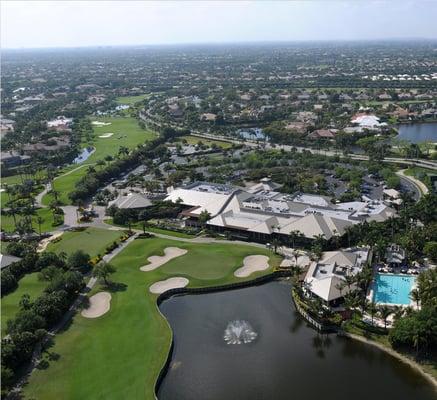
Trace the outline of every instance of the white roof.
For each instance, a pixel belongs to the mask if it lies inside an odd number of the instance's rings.
[[[209,212],[212,217],[219,213],[231,197],[233,193],[226,194],[200,191],[191,189],[179,188],[169,193],[165,200],[169,201],[176,202],[180,199],[184,205],[199,207],[191,212],[195,214],[199,214],[205,210]]]
[[[349,288],[344,285],[346,275],[355,275],[362,270],[362,268],[367,259],[369,250],[368,248],[359,248],[354,251],[331,251],[323,253],[321,260],[317,262],[313,262],[310,266],[305,277],[305,282],[309,290],[316,295],[326,301],[331,301],[343,296],[349,292]],[[352,291],[356,289],[356,285],[351,285],[350,290]]]
[[[382,221],[394,215],[396,211],[386,206],[383,202],[374,200],[332,204],[328,197],[309,194],[285,194],[269,189],[275,186],[268,180],[264,180],[259,184],[254,185],[247,190],[225,185],[200,182],[171,191],[166,199],[175,202],[180,199],[182,204],[194,207],[189,213],[197,215],[206,209],[213,218],[207,223],[211,225],[231,228],[266,234],[274,232],[287,235],[292,231],[300,231],[306,238],[313,238],[321,234],[327,240],[336,235],[343,235],[347,227],[365,220]]]
[[[351,120],[352,123],[355,123],[362,127],[376,127],[388,125],[385,123],[381,123],[379,122],[379,118],[374,115],[360,115]]]
[[[110,205],[114,205],[121,209],[132,209],[145,208],[151,206],[152,202],[148,199],[146,195],[139,193],[130,193],[125,196],[121,195],[115,200],[109,203]]]

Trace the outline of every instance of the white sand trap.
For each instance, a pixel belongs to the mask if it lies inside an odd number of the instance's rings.
[[[106,133],[102,135],[97,136],[100,138],[108,138],[114,135],[114,133]]]
[[[171,289],[178,288],[182,288],[188,285],[189,281],[187,278],[181,277],[173,277],[165,280],[156,282],[152,284],[149,288],[149,292],[156,294],[160,294]]]
[[[247,277],[254,272],[261,271],[265,270],[269,268],[269,257],[262,255],[254,255],[245,257],[243,263],[243,267],[238,268],[234,273],[235,276],[240,278]]]
[[[161,266],[174,258],[187,254],[187,250],[175,247],[168,247],[164,249],[164,256],[152,256],[148,257],[149,264],[145,265],[140,268],[141,271],[151,271]]]
[[[97,121],[92,121],[92,123],[91,124],[95,126],[100,127],[111,125],[112,124],[108,122],[108,123]]]
[[[59,237],[63,235],[64,232],[57,232],[51,236],[40,241],[40,242],[38,245],[37,252],[42,252],[47,249],[48,244]]]
[[[108,292],[100,292],[90,297],[89,301],[90,303],[87,309],[82,310],[81,315],[87,318],[96,318],[101,316],[108,312],[110,308],[111,294]]]

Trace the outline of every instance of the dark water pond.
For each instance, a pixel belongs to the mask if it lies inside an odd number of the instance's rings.
[[[159,389],[158,396],[159,400],[220,400],[224,399],[255,400],[303,399],[308,400],[365,400],[374,399],[419,400],[437,399],[434,390],[423,378],[408,367],[385,353],[368,345],[331,335],[320,335],[310,328],[295,312],[291,304],[289,284],[272,282],[259,286],[225,292],[174,297],[162,303],[161,310],[171,324],[174,334],[174,349],[171,366]],[[250,337],[255,340],[245,344],[228,344],[224,339],[224,334],[229,322],[236,320],[245,320],[253,331]],[[240,328],[233,333],[241,334]]]
[[[398,125],[398,129],[399,133],[395,138],[398,139],[407,140],[413,143],[420,143],[428,141],[433,142],[437,142],[437,122],[433,122],[429,123],[405,124]]]
[[[86,147],[88,148],[84,148],[81,152],[73,161],[74,164],[79,164],[85,161],[94,153],[95,149],[94,147]]]

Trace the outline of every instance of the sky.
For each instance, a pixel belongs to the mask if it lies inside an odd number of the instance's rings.
[[[332,1],[121,1],[36,1],[2,0],[0,4],[1,10],[1,48],[75,47],[103,45],[146,45],[267,41],[346,40],[362,40],[416,38],[437,39],[437,0],[403,0],[381,1],[364,0]]]

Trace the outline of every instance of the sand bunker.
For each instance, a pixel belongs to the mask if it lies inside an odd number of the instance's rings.
[[[108,123],[97,121],[92,121],[92,123],[91,124],[98,127],[107,126],[112,124],[108,122]]]
[[[101,316],[108,312],[110,308],[111,294],[108,292],[100,292],[90,297],[89,302],[89,308],[82,310],[81,315],[87,318],[96,318]]]
[[[145,265],[140,268],[141,271],[151,271],[161,266],[166,263],[172,259],[186,254],[187,250],[175,247],[168,247],[164,249],[164,256],[154,256],[148,257],[149,264]]]
[[[40,241],[40,242],[38,245],[37,252],[40,252],[45,251],[49,243],[61,236],[62,236],[64,232],[57,232],[51,236]]]
[[[97,136],[100,138],[108,138],[112,136],[113,135],[115,134],[113,133],[106,133],[102,135]]]
[[[247,277],[254,272],[261,271],[265,270],[269,268],[269,257],[262,255],[254,255],[245,257],[243,263],[243,267],[237,269],[234,273],[235,276],[240,278]]]
[[[149,287],[149,291],[152,293],[156,294],[160,294],[171,289],[178,288],[182,288],[188,285],[189,281],[187,278],[181,277],[173,277],[165,280],[156,282]]]

